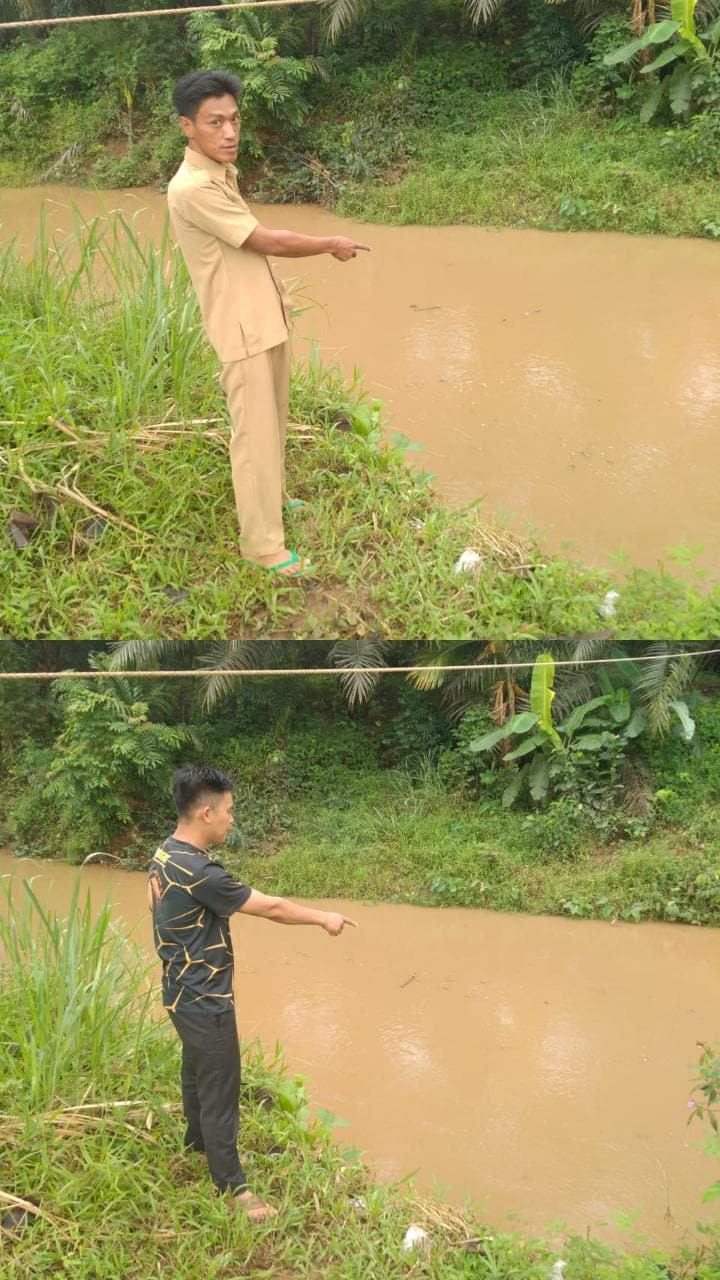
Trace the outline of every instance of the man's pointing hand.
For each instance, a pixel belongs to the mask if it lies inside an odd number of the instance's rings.
[[[325,916],[322,926],[331,936],[337,936],[342,932],[345,925],[349,925],[353,927],[358,927],[356,922],[350,918],[338,913],[333,913],[327,912]]]
[[[355,241],[349,238],[338,236],[333,238],[334,246],[331,251],[333,257],[341,261],[346,261],[357,256],[357,250],[371,251],[371,247],[367,244]]]

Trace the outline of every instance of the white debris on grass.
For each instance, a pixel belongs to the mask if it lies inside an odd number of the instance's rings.
[[[620,598],[620,594],[616,591],[612,590],[607,592],[602,603],[599,607],[599,612],[603,617],[608,618],[614,617],[616,613],[616,606],[617,602]]]
[[[461,554],[455,565],[455,573],[458,574],[462,572],[479,572],[483,565],[483,561],[481,556],[477,552],[470,548],[466,548]]]
[[[427,1232],[422,1228],[415,1225],[411,1225],[406,1232],[403,1242],[403,1249],[408,1252],[415,1248],[426,1250],[430,1248],[430,1238]]]
[[[563,1280],[564,1273],[567,1263],[563,1260],[557,1260],[548,1274],[548,1280]]]

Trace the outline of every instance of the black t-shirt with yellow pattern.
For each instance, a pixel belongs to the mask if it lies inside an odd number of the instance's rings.
[[[156,851],[149,865],[155,945],[162,962],[163,1006],[172,1011],[179,1009],[213,1014],[233,1007],[233,952],[228,917],[246,903],[252,891],[250,887],[236,880],[219,864],[191,844],[170,837]]]

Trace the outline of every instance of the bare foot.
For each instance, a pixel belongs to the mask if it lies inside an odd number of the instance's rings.
[[[233,1197],[233,1204],[247,1213],[248,1218],[252,1221],[261,1223],[268,1219],[277,1215],[278,1211],[257,1196],[247,1190]]]

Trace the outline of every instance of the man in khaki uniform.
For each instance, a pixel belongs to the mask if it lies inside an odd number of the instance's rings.
[[[342,236],[320,237],[263,228],[251,214],[238,189],[236,166],[240,126],[238,102],[243,86],[237,78],[223,71],[197,71],[183,77],[174,88],[173,101],[188,141],[184,160],[168,187],[168,204],[171,221],[195,288],[207,335],[222,363],[221,383],[226,393],[232,425],[230,448],[232,474],[244,557],[282,575],[295,577],[313,567],[285,546],[282,512],[296,505],[286,494],[284,460],[291,357],[291,305],[285,288],[275,276],[266,256],[301,257],[327,253],[344,262],[370,247]]]

